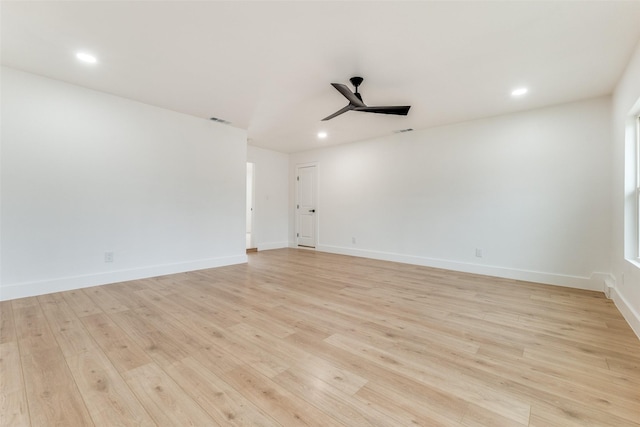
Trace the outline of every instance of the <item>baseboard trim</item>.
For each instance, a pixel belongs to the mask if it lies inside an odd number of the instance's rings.
[[[274,242],[260,243],[256,245],[259,251],[276,249],[280,249],[289,247],[289,242],[287,241],[283,241],[279,242]]]
[[[617,288],[613,287],[611,290],[610,297],[620,312],[632,329],[638,338],[640,339],[640,315],[629,303],[624,296],[617,292]]]
[[[0,301],[9,300],[89,287],[159,276],[238,264],[247,263],[247,254],[205,259],[178,263],[150,266],[139,268],[59,278],[47,280],[5,285],[0,288]]]
[[[605,288],[605,280],[611,275],[607,273],[594,273],[589,277],[584,277],[507,268],[502,267],[468,263],[393,253],[349,248],[326,245],[318,245],[315,250],[324,252],[397,262],[483,275],[523,281],[547,284],[581,289],[604,292]]]

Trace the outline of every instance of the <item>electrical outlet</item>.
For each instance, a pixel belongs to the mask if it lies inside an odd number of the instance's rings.
[[[107,263],[113,263],[114,261],[114,252],[110,251],[104,253],[104,262]]]
[[[481,258],[482,258],[483,254],[482,249],[478,248],[477,248],[475,250],[475,256]]]
[[[356,244],[356,238],[354,237],[352,237],[352,244]]]

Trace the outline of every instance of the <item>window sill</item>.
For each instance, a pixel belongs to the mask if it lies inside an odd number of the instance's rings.
[[[640,269],[640,259],[635,259],[625,258],[625,262],[626,261],[633,266],[638,269]]]

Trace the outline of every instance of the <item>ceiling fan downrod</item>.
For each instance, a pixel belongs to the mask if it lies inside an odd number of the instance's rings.
[[[361,77],[356,77],[358,76],[350,78],[350,81],[355,88],[355,93],[358,93],[358,88],[363,81],[363,78]]]

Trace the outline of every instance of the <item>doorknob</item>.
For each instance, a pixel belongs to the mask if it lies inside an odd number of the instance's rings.
[[[315,213],[315,209],[310,209],[309,212],[314,213]]]

